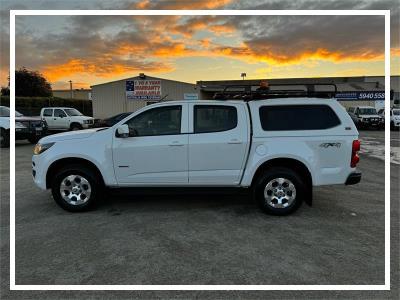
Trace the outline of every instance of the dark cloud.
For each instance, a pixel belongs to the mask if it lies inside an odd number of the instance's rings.
[[[326,58],[334,60],[346,59],[359,60],[377,58],[381,57],[384,51],[384,18],[379,16],[259,16],[252,17],[231,17],[229,23],[234,24],[237,30],[242,33],[243,39],[245,45],[241,47],[233,47],[232,51],[240,51],[245,55],[251,53],[258,57],[262,57],[282,63],[297,60],[306,54],[310,55],[316,53],[320,59]]]

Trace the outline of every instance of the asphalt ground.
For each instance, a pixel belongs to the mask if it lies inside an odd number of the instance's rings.
[[[34,185],[31,176],[31,163],[32,145],[18,141],[16,150],[16,284],[253,284],[320,284],[351,285],[384,284],[384,157],[362,152],[359,167],[363,174],[361,183],[354,186],[332,186],[314,189],[314,207],[304,205],[293,215],[282,217],[270,216],[262,213],[246,195],[230,194],[219,195],[139,196],[110,196],[97,210],[86,213],[72,214],[61,209],[53,201],[50,192],[43,192]],[[79,299],[148,298],[255,299],[268,297],[291,299],[327,298],[399,299],[399,164],[391,163],[391,291],[217,291],[99,291],[93,292],[73,291],[9,291],[9,149],[1,149],[1,274],[1,299]],[[362,131],[360,139],[377,141],[376,147],[382,147],[385,134],[381,131]],[[398,140],[398,132],[392,132],[391,139]],[[398,151],[397,145],[392,142],[394,152]]]

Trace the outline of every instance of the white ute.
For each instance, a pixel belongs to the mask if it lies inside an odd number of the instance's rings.
[[[43,121],[46,121],[49,130],[57,130],[61,131],[86,129],[92,127],[94,123],[94,118],[85,116],[80,112],[74,108],[62,107],[43,107],[41,111],[40,115]]]
[[[190,101],[169,101],[151,105],[135,112],[110,128],[92,129],[53,135],[41,139],[35,148],[32,162],[34,182],[43,190],[51,189],[53,197],[60,206],[69,211],[82,211],[91,208],[102,195],[104,188],[145,187],[229,187],[249,189],[263,211],[271,214],[282,215],[295,211],[303,201],[311,203],[313,186],[341,184],[357,184],[361,178],[361,173],[356,171],[360,146],[357,130],[351,118],[336,100],[313,98],[290,98],[249,101],[224,101],[212,100]]]

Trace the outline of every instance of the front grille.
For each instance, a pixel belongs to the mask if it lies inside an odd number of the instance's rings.
[[[34,128],[43,126],[42,125],[42,121],[38,120],[39,121],[17,121],[21,123],[26,127],[29,128]]]

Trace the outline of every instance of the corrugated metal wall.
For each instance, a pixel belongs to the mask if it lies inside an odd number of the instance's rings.
[[[92,86],[93,114],[95,118],[104,118],[112,116],[122,112],[133,112],[145,106],[149,102],[153,102],[153,100],[126,100],[126,94],[125,89],[127,80],[140,80],[139,76],[126,79],[103,84]],[[196,85],[187,83],[169,80],[146,76],[145,80],[161,80],[162,97],[166,98],[163,100],[182,100],[184,97],[184,93],[194,93],[199,92],[195,89]]]

